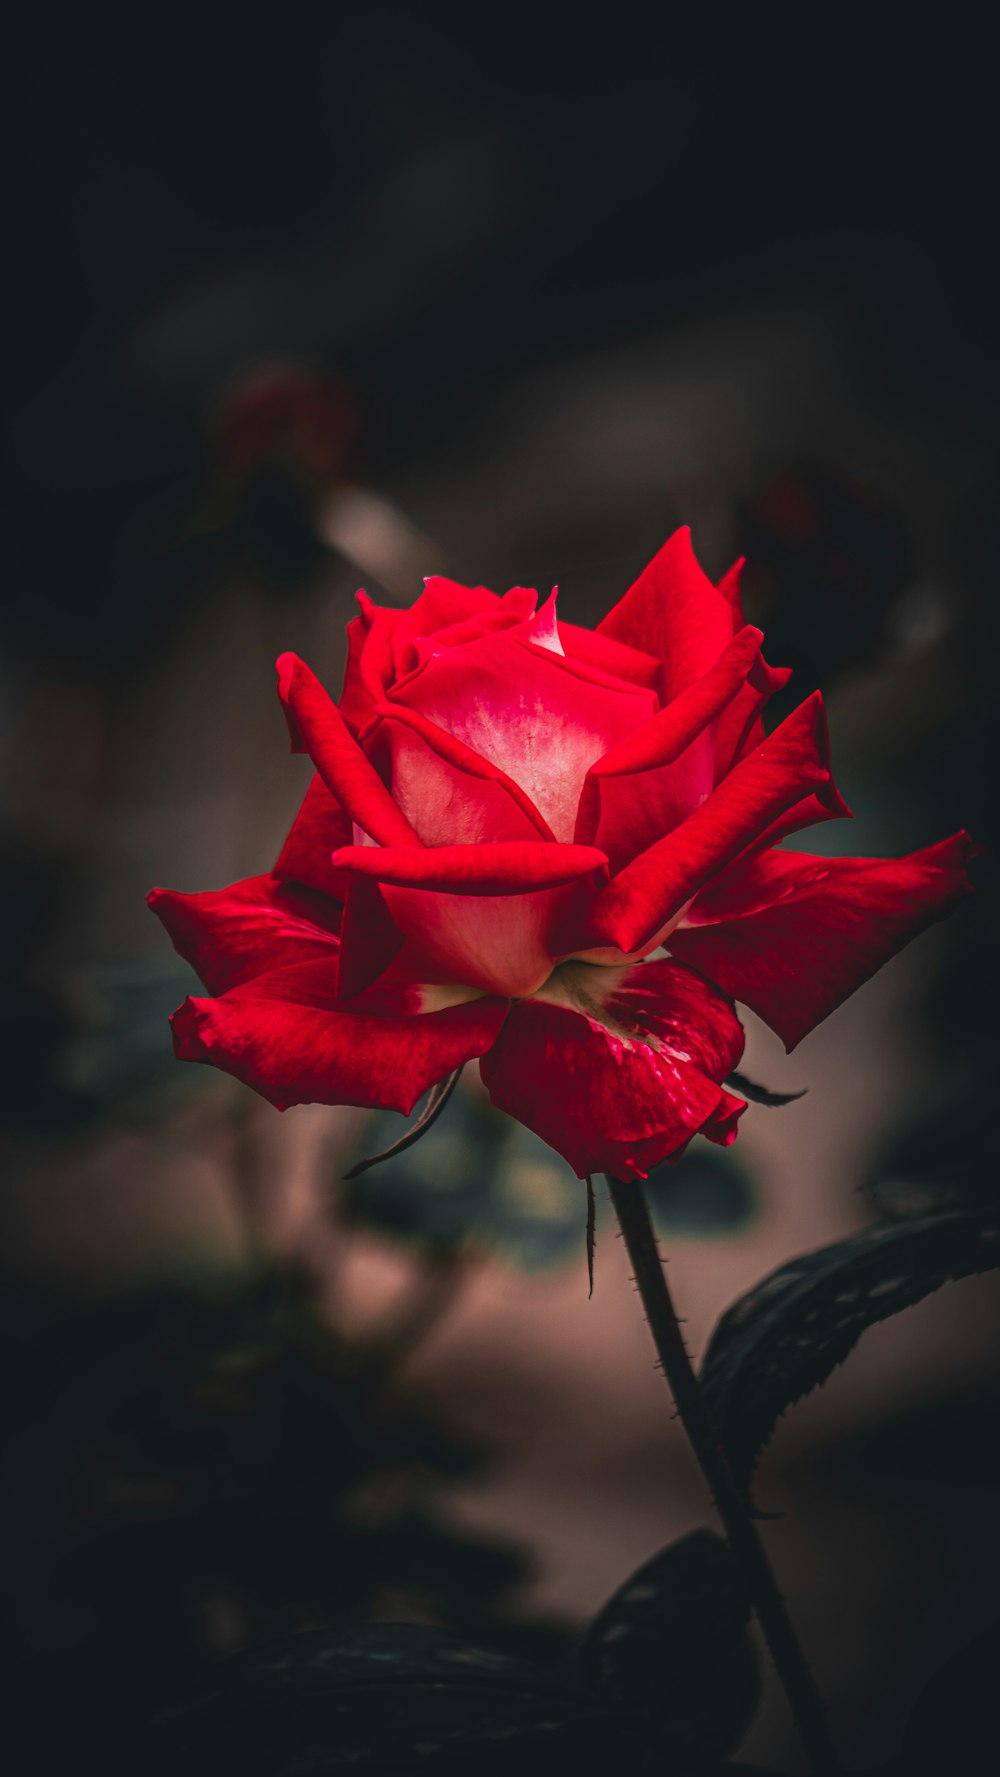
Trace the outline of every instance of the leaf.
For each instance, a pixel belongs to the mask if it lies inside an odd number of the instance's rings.
[[[938,1777],[945,1772],[967,1773],[995,1768],[1000,1750],[996,1703],[996,1681],[1000,1660],[1000,1625],[994,1625],[948,1661],[930,1680],[915,1705],[903,1737],[904,1765],[909,1777]]]
[[[807,1089],[803,1089],[789,1093],[776,1093],[754,1082],[739,1072],[733,1072],[726,1081],[726,1086],[754,1103],[771,1108],[781,1108],[804,1097]]]
[[[870,1326],[923,1299],[946,1282],[986,1271],[1000,1264],[1000,1217],[954,1211],[873,1228],[798,1258],[768,1275],[728,1310],[713,1332],[700,1372],[707,1405],[740,1485],[748,1484],[758,1456],[786,1408],[826,1380]]]
[[[622,1711],[623,1715],[643,1723],[651,1745],[680,1759],[714,1760],[737,1748],[754,1714],[760,1694],[760,1679],[755,1651],[747,1633],[751,1611],[742,1576],[727,1544],[708,1530],[695,1531],[649,1560],[611,1597],[585,1633],[574,1659],[584,1686]]]
[[[292,1777],[293,1772],[358,1773],[360,1777],[415,1771],[500,1775],[516,1768],[520,1777],[548,1777],[558,1768],[589,1775],[622,1768],[623,1728],[609,1712],[560,1675],[432,1628],[412,1624],[378,1623],[302,1633],[275,1649],[242,1656],[219,1665],[214,1688],[188,1705],[162,1712],[159,1727],[173,1768],[187,1777],[214,1777],[230,1769],[245,1777]]]

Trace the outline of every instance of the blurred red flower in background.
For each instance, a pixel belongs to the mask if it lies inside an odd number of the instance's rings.
[[[177,1055],[221,1066],[282,1107],[311,1101],[409,1109],[431,1086],[474,1057],[493,1100],[563,1153],[580,1176],[599,1170],[639,1177],[700,1134],[728,1145],[745,1104],[724,1088],[744,1048],[733,1000],[745,1002],[792,1047],[907,941],[967,892],[971,843],[964,833],[900,860],[824,859],[780,848],[787,834],[848,812],[832,780],[822,699],[816,693],[766,736],[762,708],[789,675],[763,660],[761,631],[743,623],[736,568],[716,587],[701,571],[685,529],[676,533],[594,632],[557,620],[555,601],[518,587],[501,596],[435,576],[409,610],[378,608],[362,592],[339,707],[297,656],[282,655],[277,673],[294,749],[309,753],[317,771],[273,871],[213,893],[154,891],[149,901],[213,998],[189,998],[172,1019]]]

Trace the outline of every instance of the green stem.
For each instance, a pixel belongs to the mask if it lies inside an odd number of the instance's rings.
[[[607,1180],[653,1340],[680,1418],[720,1516],[732,1553],[740,1564],[756,1614],[815,1777],[838,1777],[841,1768],[814,1680],[803,1655],[743,1493],[734,1482],[704,1403],[702,1392],[684,1343],[640,1182],[616,1180],[609,1175]]]

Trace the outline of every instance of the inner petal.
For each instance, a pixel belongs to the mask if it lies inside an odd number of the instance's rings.
[[[581,789],[590,766],[651,716],[657,705],[652,690],[611,678],[600,671],[502,633],[430,659],[391,693],[392,700],[421,712],[509,775],[531,798],[559,840],[572,841]]]

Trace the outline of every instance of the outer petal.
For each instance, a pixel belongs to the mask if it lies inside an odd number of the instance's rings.
[[[747,676],[760,660],[761,631],[748,626],[730,643],[714,666],[650,720],[592,766],[585,783],[578,810],[576,840],[598,842],[618,868],[673,829],[707,798],[714,785],[714,744],[716,728],[746,684]]]
[[[743,853],[739,854],[740,859],[761,853],[776,845],[790,834],[835,819],[853,818],[852,813],[831,779],[830,783],[802,798],[772,820],[753,840]]]
[[[718,1141],[731,1142],[742,1103],[731,1098],[717,1083],[738,1063],[744,1035],[730,1003],[697,975],[666,961],[607,969],[572,963],[557,971],[541,994],[517,1004],[479,1068],[493,1101],[536,1132],[567,1159],[580,1177],[602,1169],[617,1177],[646,1176],[652,1166],[678,1153],[699,1129]]]
[[[765,732],[761,713],[771,695],[784,688],[791,676],[791,668],[773,668],[761,657],[741,693],[720,720],[716,734],[716,762],[715,781],[719,782],[732,766],[763,741]],[[718,590],[730,605],[735,635],[745,625],[740,589],[740,581],[745,558],[740,557],[719,581]]]
[[[656,704],[651,692],[507,635],[492,635],[465,647],[430,659],[392,692],[392,700],[424,715],[511,777],[529,796],[559,840],[572,840],[580,792],[589,766],[652,714]]]
[[[777,815],[801,801],[805,793],[814,789],[821,799],[841,805],[831,779],[825,717],[821,695],[816,693],[788,717],[764,744],[734,769],[706,802],[662,840],[645,851],[608,884],[596,902],[589,932],[578,948],[598,943],[617,945],[626,954],[651,949],[662,940],[674,919],[707,881],[748,846]]]
[[[663,701],[667,703],[714,665],[734,633],[732,604],[709,580],[695,558],[688,527],[676,530],[629,590],[598,627],[596,633],[658,657],[662,664]]]
[[[148,905],[162,922],[177,950],[193,967],[211,993],[221,993],[270,970],[307,959],[337,960],[341,906],[322,893],[294,887],[270,875],[243,880],[219,891],[190,894],[155,888],[147,897]]]
[[[172,1017],[175,1051],[181,1059],[207,1061],[242,1080],[281,1109],[310,1102],[392,1108],[408,1113],[424,1091],[464,1062],[483,1053],[496,1036],[507,1010],[503,1000],[480,998],[426,1013],[408,1011],[414,995],[400,994],[397,1014],[332,1010],[324,976],[312,981],[308,966],[280,971],[215,999],[189,998]]]
[[[379,844],[419,847],[419,841],[348,730],[339,711],[310,669],[293,654],[285,653],[277,661],[279,695],[286,713],[293,750],[308,752],[325,784],[353,821]]]
[[[365,626],[359,642],[355,644],[352,635],[345,678],[345,690],[341,705],[356,698],[360,720],[357,726],[362,726],[373,703],[381,699],[394,678],[394,633],[404,614],[400,609],[376,606],[362,589],[356,594],[360,612],[359,622]],[[358,661],[356,682],[351,676],[352,660]]]
[[[772,695],[783,688],[791,677],[791,668],[773,668],[760,655],[753,665],[743,685],[720,716],[715,733],[715,759],[714,780],[717,784],[735,765],[762,743],[765,737],[762,712]]]
[[[353,841],[353,823],[333,797],[317,772],[311,781],[302,804],[274,866],[273,874],[278,878],[291,880],[343,900],[346,886],[342,873],[335,871],[330,861],[333,850]]]
[[[723,873],[693,904],[684,925],[671,935],[670,949],[759,1014],[791,1048],[903,946],[972,890],[966,866],[978,850],[965,832],[899,860],[828,859],[781,851],[766,852]]]
[[[370,612],[363,609],[360,615],[349,621],[346,627],[347,649],[343,684],[338,706],[345,723],[355,735],[367,722],[374,699],[362,676],[362,658],[371,626]]]
[[[525,792],[504,772],[419,713],[392,703],[377,705],[372,723],[362,737],[364,751],[389,789],[394,801],[426,846],[517,840],[553,840],[554,835]]]
[[[746,557],[739,557],[730,567],[719,582],[717,589],[730,605],[733,615],[733,634],[737,633],[745,624],[740,587],[742,572],[746,562]]]

